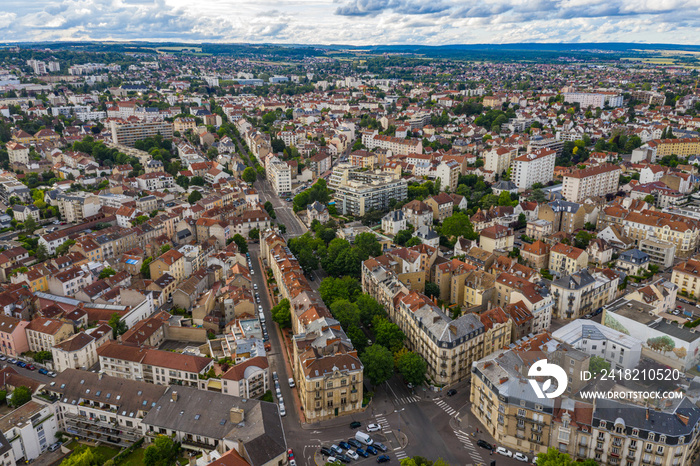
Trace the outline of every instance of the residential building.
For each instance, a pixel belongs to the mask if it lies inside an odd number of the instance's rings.
[[[503,146],[498,146],[484,153],[484,169],[499,175],[504,175],[511,166],[512,162],[517,156],[518,151],[517,147]]]
[[[0,449],[0,465],[13,466],[17,464],[24,464],[34,461],[52,445],[57,440],[56,435],[59,429],[53,406],[41,401],[31,400],[0,418],[0,430],[1,434]]]
[[[676,248],[676,256],[683,258],[690,257],[697,248],[700,235],[700,221],[691,218],[669,213],[650,210],[643,210],[639,212],[632,211],[625,215],[622,224],[624,231],[637,247],[642,240],[651,239],[674,244]]]
[[[78,192],[67,194],[59,194],[57,197],[59,212],[63,220],[69,223],[80,223],[86,218],[97,215],[101,207],[99,197],[90,193]]]
[[[552,223],[552,233],[563,232],[569,234],[573,234],[578,230],[583,229],[586,221],[586,214],[585,209],[582,204],[560,200],[556,200],[545,204],[541,204],[538,211],[538,218]]]
[[[173,124],[165,121],[145,121],[124,123],[117,120],[111,120],[110,125],[113,143],[130,147],[134,147],[135,141],[141,140],[158,135],[160,135],[165,139],[173,139]]]
[[[588,198],[613,194],[617,192],[619,184],[619,177],[622,171],[620,166],[609,164],[602,164],[595,166],[581,169],[576,168],[563,176],[563,185],[562,194],[567,201],[574,202],[580,202]]]
[[[156,280],[164,274],[167,273],[174,278],[177,283],[185,278],[185,262],[184,255],[177,250],[171,249],[152,261],[149,265],[150,272],[152,280]]]
[[[30,322],[5,315],[0,314],[0,352],[9,357],[16,357],[29,350],[27,338],[26,329]]]
[[[183,449],[194,452],[204,452],[208,455],[215,451],[220,455],[233,450],[241,458],[238,462],[225,464],[238,464],[242,462],[251,466],[272,466],[287,463],[287,446],[282,423],[277,404],[262,401],[252,398],[241,398],[225,394],[185,387],[172,386],[167,388],[151,407],[140,422],[148,440],[152,441],[162,434],[182,444]]]
[[[647,254],[642,252],[638,249],[632,249],[630,250],[623,251],[615,262],[615,268],[624,272],[628,275],[641,275],[647,270],[650,264],[650,258]]]
[[[614,108],[623,106],[623,97],[621,94],[613,92],[568,92],[563,94],[564,96],[564,101],[568,103],[579,103],[581,109],[594,108],[592,109],[598,108],[602,109],[606,107],[610,107]]]
[[[548,269],[552,272],[559,276],[571,275],[588,266],[588,253],[581,249],[561,243],[557,243],[551,248]]]
[[[438,195],[430,197],[425,200],[425,204],[431,208],[433,212],[433,220],[442,223],[444,220],[452,215],[454,206],[454,201],[451,196],[444,192],[440,192]]]
[[[517,185],[520,190],[525,190],[531,188],[533,184],[538,183],[545,184],[552,180],[554,171],[556,151],[547,148],[543,148],[517,157],[513,159],[512,168],[512,181]]]
[[[679,289],[681,294],[686,294],[692,296],[700,296],[700,260],[693,259],[689,259],[686,261],[678,264],[673,269],[671,280]]]
[[[567,319],[577,319],[595,311],[613,301],[617,295],[617,287],[620,283],[620,274],[608,269],[590,272],[586,268],[575,273],[566,275],[553,281],[550,288],[554,301],[554,312],[557,317]]]
[[[276,195],[281,196],[291,195],[292,189],[292,175],[291,168],[288,164],[274,156],[268,160],[267,165],[266,176]]]
[[[221,393],[248,399],[256,399],[263,395],[266,391],[271,390],[271,385],[269,367],[267,358],[262,356],[256,356],[239,363],[230,368],[226,373],[221,376]]]
[[[665,269],[671,267],[673,264],[676,249],[675,244],[659,241],[650,238],[639,241],[639,250],[649,256],[651,263],[659,266],[660,268]]]
[[[9,141],[6,146],[8,154],[10,164],[14,164],[29,165],[29,154],[30,150],[29,147],[14,141]]]
[[[370,136],[363,134],[362,139],[364,145],[370,150],[377,148],[389,150],[394,154],[399,154],[403,155],[412,154],[422,154],[423,152],[422,141],[418,139],[412,139],[400,138],[376,134]]]
[[[481,231],[479,240],[481,248],[486,251],[492,253],[495,251],[504,251],[508,252],[512,250],[514,243],[514,234],[512,229],[499,225],[494,225]]]
[[[382,230],[385,234],[390,235],[396,235],[400,230],[405,230],[407,225],[406,218],[402,210],[394,210],[386,214],[382,219]]]
[[[42,317],[35,317],[26,328],[27,339],[29,350],[34,352],[43,351],[50,351],[53,347],[73,335],[74,331],[72,325],[62,321],[54,319],[49,319]]]
[[[537,241],[541,241],[546,237],[553,233],[553,223],[554,222],[542,219],[538,219],[536,220],[532,220],[527,222],[526,229],[526,236],[527,236]]]
[[[407,198],[407,181],[392,174],[379,171],[362,171],[348,164],[339,164],[334,169],[329,181],[329,187],[335,190],[334,198],[338,212],[344,215],[351,214],[355,216],[362,216],[373,209],[385,211],[389,209],[391,199],[401,201]]]
[[[549,261],[550,245],[538,240],[531,244],[524,242],[520,251],[520,255],[526,265],[536,270],[540,270],[548,267]]]
[[[418,200],[412,200],[403,206],[401,210],[404,214],[407,223],[412,225],[416,229],[425,226],[432,226],[433,222],[433,210],[425,203]]]
[[[642,341],[638,338],[612,329],[606,326],[591,320],[576,319],[552,333],[554,339],[567,343],[592,357],[596,356],[604,359],[611,364],[611,370],[635,369],[640,361],[642,352]]]
[[[54,368],[57,372],[61,372],[67,369],[77,369],[88,370],[98,363],[97,348],[97,339],[91,335],[84,332],[81,332],[69,338],[68,338],[51,348],[53,359]]]

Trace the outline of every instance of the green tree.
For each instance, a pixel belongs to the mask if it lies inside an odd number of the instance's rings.
[[[383,317],[375,317],[373,320],[373,328],[376,340],[377,343],[389,349],[393,353],[399,351],[403,346],[406,336],[396,324]]]
[[[281,300],[278,304],[271,309],[272,318],[276,322],[283,328],[287,328],[291,327],[291,308],[289,300],[285,298],[286,299]]]
[[[247,241],[243,236],[239,234],[235,234],[231,239],[232,241],[236,243],[237,246],[240,253],[245,254],[249,252]]]
[[[542,203],[546,201],[546,197],[543,191],[539,188],[533,188],[530,195],[527,199],[528,201],[532,201],[540,203]]]
[[[370,325],[375,317],[385,317],[386,313],[382,305],[371,296],[365,293],[361,293],[357,298],[355,302],[359,309],[360,313],[360,319],[365,326]],[[355,280],[354,283],[358,283]]]
[[[249,231],[249,238],[255,240],[255,239],[259,239],[260,231],[259,229],[255,228],[254,228]]]
[[[51,361],[53,357],[52,352],[50,351],[39,351],[34,354],[33,359],[38,363],[42,363],[46,361]]]
[[[401,230],[395,235],[394,239],[394,243],[400,246],[404,246],[412,237],[412,234],[410,230]]]
[[[656,201],[656,199],[653,195],[649,194],[643,198],[644,202],[645,202],[651,205],[655,205]]]
[[[360,311],[357,305],[345,299],[334,301],[330,306],[330,310],[335,319],[339,321],[342,327],[347,330],[350,326],[358,326],[360,322]]]
[[[458,212],[444,220],[442,227],[440,229],[440,233],[448,238],[455,238],[462,236],[467,239],[474,240],[478,239],[479,235],[475,233],[470,220],[466,213],[462,212]]]
[[[29,215],[27,219],[24,222],[24,230],[28,233],[33,233],[37,228],[37,224],[33,216]]]
[[[354,245],[356,249],[357,257],[362,261],[366,260],[370,257],[375,257],[381,255],[382,248],[376,237],[373,233],[365,232],[366,233],[361,233],[356,236],[354,241]]]
[[[141,215],[131,220],[131,224],[134,225],[140,225],[146,222],[150,217],[146,215]]]
[[[10,404],[15,408],[19,407],[31,400],[32,394],[31,390],[25,386],[19,386],[12,392],[9,405]]]
[[[346,332],[352,343],[353,347],[357,350],[358,354],[362,354],[365,350],[367,346],[367,337],[364,333],[359,327],[354,326],[349,328]]]
[[[59,256],[65,254],[69,251],[70,246],[74,245],[75,244],[75,240],[69,239],[62,244],[57,247],[56,250],[56,254]]]
[[[427,363],[421,356],[413,352],[406,352],[400,356],[397,362],[397,370],[403,377],[405,381],[414,385],[417,386],[421,384],[425,381],[425,377],[427,370]]]
[[[140,271],[141,276],[146,279],[150,279],[150,268],[149,266],[153,259],[152,257],[147,257],[143,262]]]
[[[199,186],[203,186],[205,185],[205,181],[203,177],[199,176],[195,176],[190,179],[190,185]]]
[[[574,466],[575,463],[568,454],[560,452],[557,448],[549,448],[546,453],[539,453],[536,458],[536,464],[539,466]]]
[[[37,260],[41,262],[42,261],[46,260],[49,256],[48,251],[45,245],[40,243],[37,247],[35,254],[37,258]]]
[[[351,277],[343,277],[341,278],[331,277],[324,278],[319,287],[319,293],[325,304],[329,307],[335,302],[339,300],[345,300],[354,301],[356,297],[361,291],[361,286],[357,281]]]
[[[257,174],[254,168],[250,167],[246,167],[248,168],[245,168],[241,176],[244,181],[250,184],[251,184],[255,182],[257,178]]]
[[[384,347],[378,344],[370,346],[362,353],[360,358],[364,366],[364,375],[374,385],[378,385],[384,382],[390,378],[394,371],[394,360],[391,351]]]
[[[422,244],[422,240],[416,236],[412,236],[406,243],[405,246],[407,247],[411,247],[416,246]]]
[[[144,453],[143,461],[145,466],[167,466],[174,464],[180,452],[181,447],[179,443],[174,442],[172,438],[164,435],[159,435],[152,444],[147,447]]]
[[[101,271],[99,275],[99,279],[102,279],[110,277],[116,274],[117,273],[114,269],[110,267],[106,267]]]
[[[104,460],[101,456],[96,454],[92,448],[86,447],[79,451],[75,451],[60,463],[60,466],[95,466],[104,464]]]
[[[590,242],[594,237],[594,235],[584,230],[580,230],[575,237],[574,242],[575,247],[585,250]]]
[[[117,337],[123,334],[128,330],[125,322],[121,318],[120,314],[116,313],[113,313],[108,321],[108,325],[112,328],[113,332],[113,339],[117,340]]]
[[[611,364],[603,358],[598,356],[591,356],[589,363],[589,370],[594,377],[604,370],[609,371],[611,367]]]
[[[425,295],[431,298],[434,297],[438,297],[439,299],[440,293],[440,289],[438,285],[432,282],[426,282],[425,287]]]
[[[198,201],[202,199],[202,194],[198,191],[194,190],[188,197],[188,203],[192,205],[193,205]]]

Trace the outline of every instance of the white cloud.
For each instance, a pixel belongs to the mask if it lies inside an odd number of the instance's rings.
[[[477,3],[458,0],[234,0],[72,0],[4,0],[0,5],[0,41],[112,39],[174,40],[179,41],[307,43],[314,44],[344,43],[357,45],[406,43],[435,45],[453,43],[495,43],[543,41],[699,43],[700,0],[483,0]]]

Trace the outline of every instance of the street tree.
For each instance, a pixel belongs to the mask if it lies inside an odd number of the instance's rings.
[[[362,353],[360,358],[364,366],[364,375],[375,386],[385,382],[391,377],[394,371],[394,361],[391,351],[379,344],[375,344],[370,346]]]

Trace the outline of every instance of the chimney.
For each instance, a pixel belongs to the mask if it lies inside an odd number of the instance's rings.
[[[236,407],[232,407],[230,410],[230,421],[235,424],[238,424],[244,421],[244,410],[241,408]]]
[[[178,393],[177,391],[173,391],[171,397],[172,401],[175,401],[175,403],[178,399]]]

